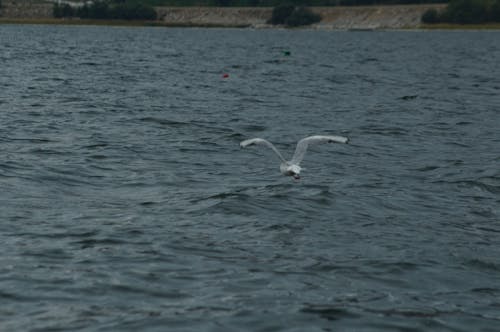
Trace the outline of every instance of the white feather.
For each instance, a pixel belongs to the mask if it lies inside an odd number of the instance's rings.
[[[314,135],[316,136],[311,136],[300,140],[297,145],[295,152],[290,162],[293,164],[299,165],[303,159],[307,150],[308,146],[311,144],[319,144],[335,142],[336,143],[344,143],[344,144],[348,142],[348,138],[340,136],[328,136]]]
[[[286,161],[281,154],[272,143],[264,139],[258,138],[252,138],[254,139],[249,139],[241,142],[240,145],[243,148],[252,145],[264,145],[270,148],[275,152],[282,162],[286,162]]]

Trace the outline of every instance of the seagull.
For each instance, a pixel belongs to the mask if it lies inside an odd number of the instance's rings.
[[[308,147],[310,144],[335,143],[348,143],[349,139],[341,136],[330,136],[314,135],[316,136],[311,136],[301,139],[297,144],[295,152],[291,160],[287,162],[273,144],[266,140],[261,138],[254,138],[245,140],[240,143],[240,147],[244,148],[253,145],[264,145],[272,149],[277,155],[281,161],[280,170],[283,175],[291,176],[295,179],[300,179],[300,173],[301,169],[300,164],[303,159]]]

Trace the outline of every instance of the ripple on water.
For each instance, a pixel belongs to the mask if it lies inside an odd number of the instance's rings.
[[[171,29],[0,25],[1,88],[0,239],[3,254],[0,259],[0,330],[83,330],[276,331],[280,330],[461,331],[488,331],[498,324],[498,299],[500,190],[498,120],[498,50],[496,32],[347,32],[217,29]],[[239,142],[250,137],[266,137],[291,154],[298,139],[313,134],[342,134],[351,138],[351,145],[311,148],[304,160],[304,174],[299,182],[279,175],[277,158],[269,150],[240,150]]]

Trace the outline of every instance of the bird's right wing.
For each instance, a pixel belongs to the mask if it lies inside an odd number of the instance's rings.
[[[348,143],[348,138],[341,136],[327,136],[317,135],[315,136],[311,136],[300,140],[297,145],[295,152],[290,163],[299,165],[304,157],[308,147],[311,144],[318,144],[334,142],[337,143]]]
[[[281,154],[272,143],[264,139],[258,138],[253,138],[251,139],[245,140],[240,143],[240,146],[243,148],[253,145],[262,145],[266,146],[270,148],[275,152],[282,162],[286,162],[286,161]]]

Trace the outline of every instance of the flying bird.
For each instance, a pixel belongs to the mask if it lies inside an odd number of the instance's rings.
[[[273,144],[266,140],[261,138],[254,138],[242,141],[239,145],[243,148],[253,145],[263,145],[272,149],[277,155],[281,161],[280,170],[283,175],[294,177],[296,179],[300,179],[300,173],[301,169],[300,164],[304,157],[308,147],[310,144],[335,143],[348,143],[348,138],[340,136],[328,136],[316,135],[301,139],[297,144],[295,152],[291,160],[287,161],[281,154]]]

